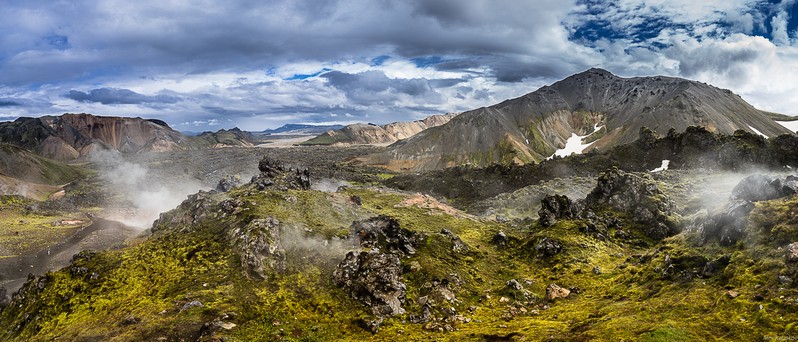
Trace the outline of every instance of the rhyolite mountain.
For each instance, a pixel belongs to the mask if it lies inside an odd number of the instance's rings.
[[[349,125],[339,129],[327,131],[314,138],[302,143],[304,145],[333,145],[340,146],[360,144],[380,144],[393,143],[397,141],[411,137],[429,128],[440,126],[448,122],[458,114],[456,113],[449,113],[440,115],[432,115],[420,120],[405,122],[395,122],[384,125],[366,124],[361,123]]]
[[[792,133],[730,91],[699,82],[665,76],[623,78],[601,69],[594,68],[572,76],[523,96],[493,105],[462,113],[444,125],[426,130],[408,139],[393,144],[387,151],[361,158],[364,163],[384,166],[396,170],[429,170],[464,164],[486,165],[494,162],[523,164],[539,162],[553,155],[556,150],[564,147],[566,140],[574,134],[585,137],[584,143],[594,142],[588,149],[604,149],[632,142],[637,139],[641,128],[646,127],[665,135],[671,128],[681,133],[689,126],[702,126],[711,132],[729,134],[741,129],[768,137]]]
[[[40,155],[57,160],[68,161],[103,150],[120,152],[124,154],[146,152],[153,152],[228,146],[251,146],[254,140],[250,134],[236,129],[206,132],[194,137],[188,137],[172,128],[164,121],[153,119],[101,116],[86,114],[64,114],[60,116],[45,116],[36,118],[22,117],[10,122],[0,122],[0,141],[28,149]]]

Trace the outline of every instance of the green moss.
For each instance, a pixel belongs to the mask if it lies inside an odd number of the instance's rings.
[[[213,198],[217,202],[228,196],[242,201],[238,212],[222,217],[215,208],[206,220],[179,234],[166,229],[140,244],[79,259],[74,266],[87,268],[85,275],[63,270],[49,274],[46,287],[22,307],[12,307],[0,312],[0,338],[7,340],[82,340],[91,339],[142,340],[196,338],[203,324],[228,314],[225,320],[237,325],[230,330],[218,331],[218,335],[241,341],[432,340],[478,341],[496,339],[539,340],[753,340],[794,330],[796,290],[789,288],[780,291],[777,276],[787,271],[782,255],[770,246],[753,245],[693,247],[680,235],[657,242],[636,238],[616,239],[610,230],[601,236],[586,230],[587,220],[562,220],[550,228],[528,223],[510,225],[477,218],[437,203],[420,201],[418,196],[372,188],[348,188],[333,194],[314,191],[257,191],[243,187]],[[401,259],[407,291],[406,314],[386,320],[377,334],[368,333],[359,322],[372,318],[370,310],[334,285],[329,277],[343,255],[327,256],[306,250],[286,251],[288,266],[283,273],[272,273],[263,282],[246,278],[228,238],[228,229],[242,227],[255,218],[275,217],[285,227],[300,230],[305,236],[323,240],[347,235],[352,221],[383,214],[396,219],[403,228],[425,236],[414,254]],[[455,329],[449,332],[425,329],[425,324],[409,323],[411,315],[421,314],[420,297],[434,296],[433,287],[447,281],[457,300],[436,305],[432,313],[444,318],[443,310],[453,309],[469,321],[440,321]],[[559,240],[564,250],[551,258],[535,254],[535,244],[542,236]],[[729,254],[729,266],[710,277],[698,278],[704,264]],[[544,302],[546,285],[553,283],[574,290],[569,298]],[[530,293],[526,297],[505,287],[508,280],[517,279]],[[508,245],[498,246],[489,242],[499,230],[509,235]],[[440,233],[444,228],[458,235],[468,248],[458,249],[451,237]],[[180,311],[182,305],[194,299],[203,303],[203,307]],[[667,264],[673,264],[679,276],[663,276]],[[119,324],[130,314],[140,319],[138,324]],[[38,318],[15,330],[25,315]],[[630,218],[620,216],[625,227],[633,227]],[[349,200],[353,195],[361,198],[360,206]],[[731,289],[740,294],[734,299],[725,292]]]

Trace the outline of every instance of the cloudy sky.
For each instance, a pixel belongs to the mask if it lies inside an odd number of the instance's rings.
[[[776,1],[727,0],[723,1],[670,0],[571,1],[563,0],[244,0],[238,1],[110,0],[105,1],[3,0],[0,16],[0,120],[73,112],[163,119],[180,131],[202,131],[237,126],[251,131],[272,128],[288,123],[382,123],[420,118],[431,114],[469,110],[521,95],[591,67],[601,67],[621,76],[670,75],[702,81],[734,91],[758,108],[798,116],[798,11],[794,0]]]

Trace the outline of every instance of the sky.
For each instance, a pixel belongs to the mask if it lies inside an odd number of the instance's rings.
[[[0,28],[0,119],[85,112],[99,115],[159,118],[181,131],[201,131],[237,127],[255,132],[289,123],[343,124],[358,122],[385,123],[418,119],[433,114],[466,111],[517,97],[592,67],[601,67],[623,77],[662,75],[684,77],[732,90],[757,108],[798,116],[798,7],[795,0],[771,1],[622,0],[616,1],[576,0],[252,0],[136,1],[2,0]]]

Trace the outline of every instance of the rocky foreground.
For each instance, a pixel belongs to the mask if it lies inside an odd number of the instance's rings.
[[[312,191],[313,174],[268,157],[258,164],[258,174],[245,184],[223,181],[215,191],[201,191],[160,217],[149,232],[149,237],[117,251],[79,253],[65,269],[32,278],[4,304],[0,316],[0,339],[7,340],[309,340],[650,340],[754,340],[796,333],[798,294],[798,224],[793,213],[798,209],[796,177],[757,175],[744,178],[719,205],[709,208],[696,198],[701,181],[682,181],[678,172],[628,172],[614,167],[602,171],[585,197],[568,197],[553,193],[541,199],[536,217],[499,219],[468,214],[429,197],[368,184],[342,187],[333,192]]]

